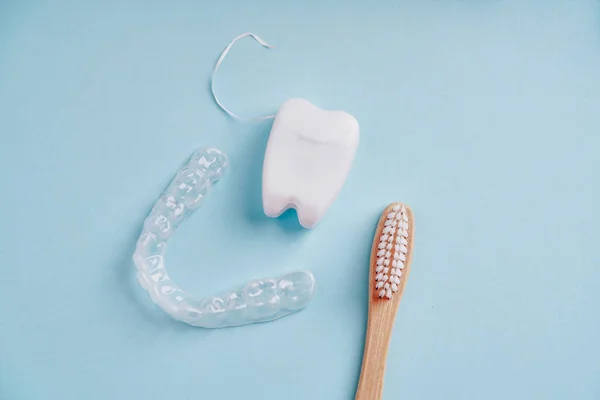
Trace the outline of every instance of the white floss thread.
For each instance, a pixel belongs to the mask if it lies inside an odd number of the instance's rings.
[[[260,117],[243,117],[234,113],[222,104],[215,92],[215,79],[217,72],[226,56],[234,44],[239,40],[245,37],[251,37],[255,40],[262,46],[268,49],[274,48],[275,47],[269,44],[257,35],[249,32],[247,32],[238,36],[227,45],[221,54],[214,67],[211,79],[211,89],[213,97],[218,106],[230,116],[240,120],[266,120],[275,118],[275,115],[271,115]]]

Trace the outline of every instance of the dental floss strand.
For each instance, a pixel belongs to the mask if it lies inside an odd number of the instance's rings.
[[[223,105],[216,94],[215,87],[215,81],[216,75],[223,61],[234,44],[239,40],[245,37],[251,37],[255,40],[262,46],[268,49],[274,48],[275,47],[269,44],[257,35],[249,32],[240,35],[231,41],[222,52],[214,67],[211,79],[211,91],[214,99],[218,106],[231,117],[240,120],[263,120],[274,119],[276,115],[271,115],[260,117],[243,117],[236,114]]]

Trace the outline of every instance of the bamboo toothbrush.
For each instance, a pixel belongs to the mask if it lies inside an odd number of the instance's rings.
[[[409,207],[401,203],[391,203],[383,212],[378,223],[371,252],[369,279],[369,303],[367,328],[362,367],[355,400],[378,400],[382,398],[386,358],[396,314],[409,273],[412,254],[414,225],[413,220],[413,214]]]

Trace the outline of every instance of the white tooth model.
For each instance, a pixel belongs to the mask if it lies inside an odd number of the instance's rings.
[[[323,111],[305,99],[288,99],[280,108],[276,115],[268,142],[264,160],[262,191],[264,212],[268,217],[276,218],[289,208],[296,209],[300,223],[304,228],[311,229],[318,224],[341,190],[353,162],[359,141],[359,124],[353,116],[343,111]]]

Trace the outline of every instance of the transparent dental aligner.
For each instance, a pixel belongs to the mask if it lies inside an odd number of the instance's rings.
[[[155,303],[173,318],[191,325],[206,328],[217,328],[269,321],[291,314],[306,307],[313,297],[315,289],[315,279],[309,271],[294,271],[278,277],[255,280],[229,293],[223,293],[204,298],[197,298],[185,292],[169,278],[164,263],[167,242],[176,230],[197,208],[216,182],[221,178],[228,165],[228,157],[221,151],[214,148],[203,148],[196,151],[185,165],[181,167],[168,187],[160,196],[146,219],[133,257],[137,270],[137,279]]]

